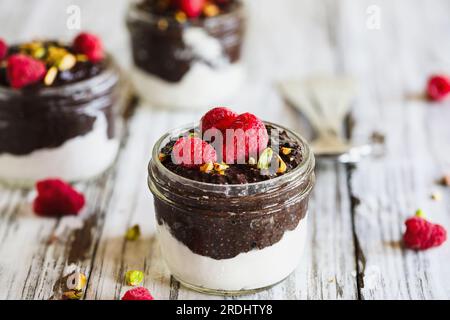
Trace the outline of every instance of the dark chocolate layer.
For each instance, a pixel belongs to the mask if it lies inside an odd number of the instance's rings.
[[[63,87],[42,88],[39,84],[19,90],[14,90],[0,86],[0,154],[5,153],[15,155],[24,155],[43,148],[55,148],[60,146],[65,142],[75,137],[84,135],[92,131],[96,116],[92,113],[101,112],[106,116],[108,127],[108,135],[111,139],[114,135],[114,106],[118,97],[117,93],[118,74],[113,67],[112,62],[108,60],[98,74],[76,69],[72,74],[72,78],[67,80],[68,85]],[[84,85],[80,80],[96,77],[99,81]],[[72,86],[78,86],[76,91]],[[76,83],[72,83],[76,79]]]
[[[264,214],[266,202],[259,197],[249,197],[241,199],[242,207],[247,210],[260,213],[246,215],[245,212],[224,212],[218,204],[215,210],[207,211],[200,208],[197,204],[189,202],[180,203],[176,206],[171,205],[157,197],[154,198],[156,217],[159,225],[166,225],[174,237],[185,245],[193,252],[197,254],[219,260],[232,258],[241,253],[249,252],[254,249],[263,249],[280,241],[286,231],[294,230],[302,219],[306,216],[309,196],[307,196],[289,206],[279,203],[279,210],[273,213]],[[292,197],[296,197],[302,190],[298,188],[288,194]],[[191,206],[198,207],[198,210],[188,210]],[[277,203],[275,198],[273,204]]]
[[[186,28],[196,27],[203,28],[207,34],[219,40],[222,47],[224,57],[231,63],[238,61],[240,57],[242,40],[244,31],[244,19],[240,9],[241,3],[235,2],[229,9],[229,11],[219,16],[211,18],[189,20],[184,23],[179,23],[175,20],[164,15],[159,15],[146,4],[134,8],[144,16],[148,16],[148,20],[135,18],[131,13],[127,22],[130,33],[133,58],[135,65],[143,71],[157,76],[169,82],[179,82],[188,71],[194,62],[200,62],[215,67],[210,61],[205,61],[200,57],[189,47],[183,42],[183,33]],[[168,27],[163,28],[158,21],[163,18]]]

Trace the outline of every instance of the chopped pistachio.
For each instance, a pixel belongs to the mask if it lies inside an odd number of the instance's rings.
[[[84,291],[70,290],[68,291],[63,293],[63,296],[68,299],[73,300],[77,300],[81,299],[84,293],[82,292]]]
[[[38,41],[32,41],[30,42],[21,44],[20,47],[21,50],[25,50],[30,51],[43,46],[42,42]]]
[[[56,65],[62,60],[64,56],[68,54],[68,52],[66,49],[59,47],[54,46],[50,46],[48,49],[48,55],[47,60],[50,64],[55,65]]]
[[[205,165],[200,166],[200,171],[206,173],[210,173],[214,168],[214,164],[212,162],[208,162],[208,163],[203,164]]]
[[[40,59],[44,57],[46,53],[46,49],[44,47],[41,47],[37,48],[31,52],[31,55],[36,59]]]
[[[165,31],[168,27],[168,21],[166,19],[162,18],[160,19],[159,19],[157,23],[158,29],[162,30],[160,31]]]
[[[415,216],[422,218],[425,218],[425,214],[423,210],[422,209],[418,209],[415,214]]]
[[[88,57],[86,55],[82,54],[77,54],[76,56],[76,60],[80,62],[84,62],[88,61]]]
[[[217,16],[220,12],[220,10],[218,6],[214,4],[210,3],[208,3],[204,6],[203,11],[204,15],[208,17],[212,17]]]
[[[132,270],[127,272],[125,277],[126,283],[127,285],[132,286],[136,286],[140,284],[141,284],[144,279],[144,273],[141,271],[136,270]]]
[[[128,229],[125,236],[128,241],[134,241],[138,240],[141,234],[140,228],[139,225],[135,225]]]
[[[29,54],[35,58],[40,58],[40,56],[39,55],[43,53],[45,54],[45,50],[43,46],[43,43],[39,41],[34,41],[20,45],[20,51],[23,53]],[[42,53],[42,49],[44,50]]]
[[[158,157],[160,161],[163,161],[165,159],[166,155],[167,154],[161,153],[159,153]]]
[[[282,147],[281,150],[284,155],[288,155],[292,152],[292,148],[284,147]]]
[[[175,19],[180,23],[182,23],[186,22],[187,18],[186,14],[182,11],[177,11],[175,15]]]
[[[62,71],[68,70],[75,66],[76,62],[77,62],[75,56],[69,53],[65,55],[64,55],[58,63],[57,65],[59,70]]]
[[[86,285],[87,281],[87,280],[86,276],[82,273],[78,272],[74,272],[74,273],[68,276],[66,284],[67,288],[71,290],[78,291],[83,291]]]
[[[229,167],[228,165],[222,162],[223,163],[214,163],[214,170],[220,173],[222,171],[224,171],[228,169]]]
[[[257,168],[261,170],[268,170],[271,164],[272,159],[273,155],[273,150],[269,147],[262,152],[260,156],[257,164]]]
[[[277,173],[282,173],[286,172],[287,168],[286,164],[279,155],[277,155],[278,159],[278,163],[279,167],[278,168]]]
[[[269,147],[262,152],[258,161],[257,168],[261,170],[267,171],[270,168],[274,154],[273,150]],[[282,173],[286,172],[287,168],[286,164],[278,154],[276,154],[278,165],[277,173]]]
[[[53,66],[47,72],[44,79],[44,84],[48,86],[52,85],[56,78],[58,71],[58,69],[57,68]]]
[[[437,201],[443,200],[442,199],[442,194],[438,192],[435,192],[431,194],[431,196],[432,200]]]

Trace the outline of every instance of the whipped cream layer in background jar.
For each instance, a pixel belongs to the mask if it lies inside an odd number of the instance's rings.
[[[315,163],[314,157],[306,141],[297,134],[277,125],[266,123],[283,130],[302,147],[303,160],[295,169],[283,175],[267,180],[255,183],[226,185],[200,182],[182,177],[167,169],[159,160],[160,151],[171,139],[175,139],[192,128],[192,126],[173,131],[163,136],[155,145],[149,167],[149,187],[154,196],[154,200],[158,237],[163,257],[172,275],[184,285],[198,291],[214,294],[242,294],[251,293],[271,286],[283,280],[293,272],[301,260],[307,233],[307,212],[309,196],[315,181],[314,169]]]
[[[119,146],[118,128],[121,124],[119,115],[122,102],[119,70],[112,58],[108,56],[105,69],[99,74],[87,79],[72,83],[51,87],[27,88],[16,90],[0,85],[0,180],[8,185],[29,186],[38,180],[50,177],[56,177],[73,182],[92,178],[102,173],[115,161]]]
[[[128,10],[127,25],[130,33],[132,52],[134,63],[133,77],[135,87],[139,94],[153,106],[159,108],[182,109],[207,109],[212,105],[222,105],[236,94],[243,83],[245,76],[244,68],[241,61],[241,48],[243,40],[245,19],[242,3],[238,0],[231,10],[213,17],[198,19],[189,19],[182,24],[172,17],[153,14],[139,4],[133,3]]]

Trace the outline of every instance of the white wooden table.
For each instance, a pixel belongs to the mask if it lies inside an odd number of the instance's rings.
[[[450,243],[426,252],[418,253],[403,249],[400,244],[404,220],[418,208],[423,208],[431,219],[450,228],[450,190],[435,184],[443,173],[450,172],[450,102],[434,106],[419,97],[431,72],[450,72],[450,5],[450,1],[392,0],[247,0],[250,17],[245,55],[250,80],[232,106],[238,111],[250,111],[265,119],[303,131],[298,116],[284,104],[275,88],[276,81],[291,77],[300,77],[318,73],[352,75],[359,81],[358,97],[352,113],[354,120],[352,140],[365,143],[375,131],[386,135],[386,155],[382,158],[368,159],[354,167],[327,162],[317,164],[317,183],[310,205],[309,237],[303,263],[289,279],[270,290],[246,297],[252,299],[450,299]],[[129,122],[128,132],[115,167],[97,181],[76,185],[87,195],[87,207],[80,217],[50,219],[35,217],[30,207],[34,191],[0,188],[0,299],[59,299],[61,294],[61,277],[76,268],[89,275],[85,299],[118,299],[128,289],[123,282],[124,273],[131,269],[145,270],[145,284],[157,299],[184,299],[213,298],[184,289],[171,278],[161,259],[155,236],[152,197],[146,185],[146,167],[154,141],[168,129],[199,119],[200,113],[154,111],[144,107],[138,109]],[[0,5],[0,36],[11,42],[38,36],[71,37],[78,31],[66,29],[66,7],[74,3],[81,8],[82,28],[98,33],[125,69],[129,66],[128,38],[123,17],[127,4],[124,0],[108,1],[1,0]],[[381,28],[373,30],[366,26],[369,5],[377,5],[381,10]],[[144,234],[139,242],[125,242],[124,235],[126,228],[139,223]],[[437,190],[443,194],[443,201],[433,202],[429,194]],[[52,235],[57,235],[58,241],[48,242]]]

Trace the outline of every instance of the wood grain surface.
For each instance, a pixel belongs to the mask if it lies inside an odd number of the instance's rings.
[[[404,220],[420,207],[426,211],[430,219],[450,228],[450,190],[435,183],[445,172],[450,173],[450,103],[430,104],[421,97],[428,75],[437,72],[450,73],[450,18],[450,2],[445,0],[422,1],[418,0],[246,0],[249,19],[244,57],[248,71],[248,81],[237,98],[227,103],[238,111],[251,111],[262,118],[306,132],[305,124],[293,110],[285,104],[276,89],[277,81],[317,74],[343,74],[352,76],[358,81],[358,95],[353,107],[351,136],[354,143],[366,143],[376,133],[385,137],[384,155],[366,159],[354,167],[321,160],[317,166],[317,182],[310,204],[307,248],[302,263],[287,280],[269,290],[250,296],[230,298],[270,299],[450,299],[450,247],[448,243],[437,249],[418,253],[404,249],[400,243]],[[145,285],[157,299],[218,299],[222,297],[207,296],[185,289],[172,279],[161,258],[156,238],[152,197],[146,184],[146,169],[153,143],[167,130],[199,119],[202,112],[170,112],[153,109],[141,103],[127,123],[119,156],[113,168],[97,180],[76,185],[87,195],[87,205],[81,216],[56,219],[39,218],[30,210],[35,191],[0,187],[0,299],[61,299],[62,278],[73,270],[80,270],[89,277],[85,299],[119,299],[128,288],[124,283],[124,273],[131,269],[145,270]],[[0,35],[10,43],[37,37],[53,37],[69,39],[79,31],[66,28],[67,6],[74,4],[81,8],[82,28],[100,34],[107,48],[114,55],[126,72],[130,64],[128,37],[124,22],[127,0],[110,1],[1,0],[0,5]],[[374,5],[381,10],[381,29],[367,28],[368,8]],[[125,241],[124,232],[135,223],[141,226],[142,238],[135,242]],[[442,202],[433,201],[430,196],[435,190],[443,194]]]

